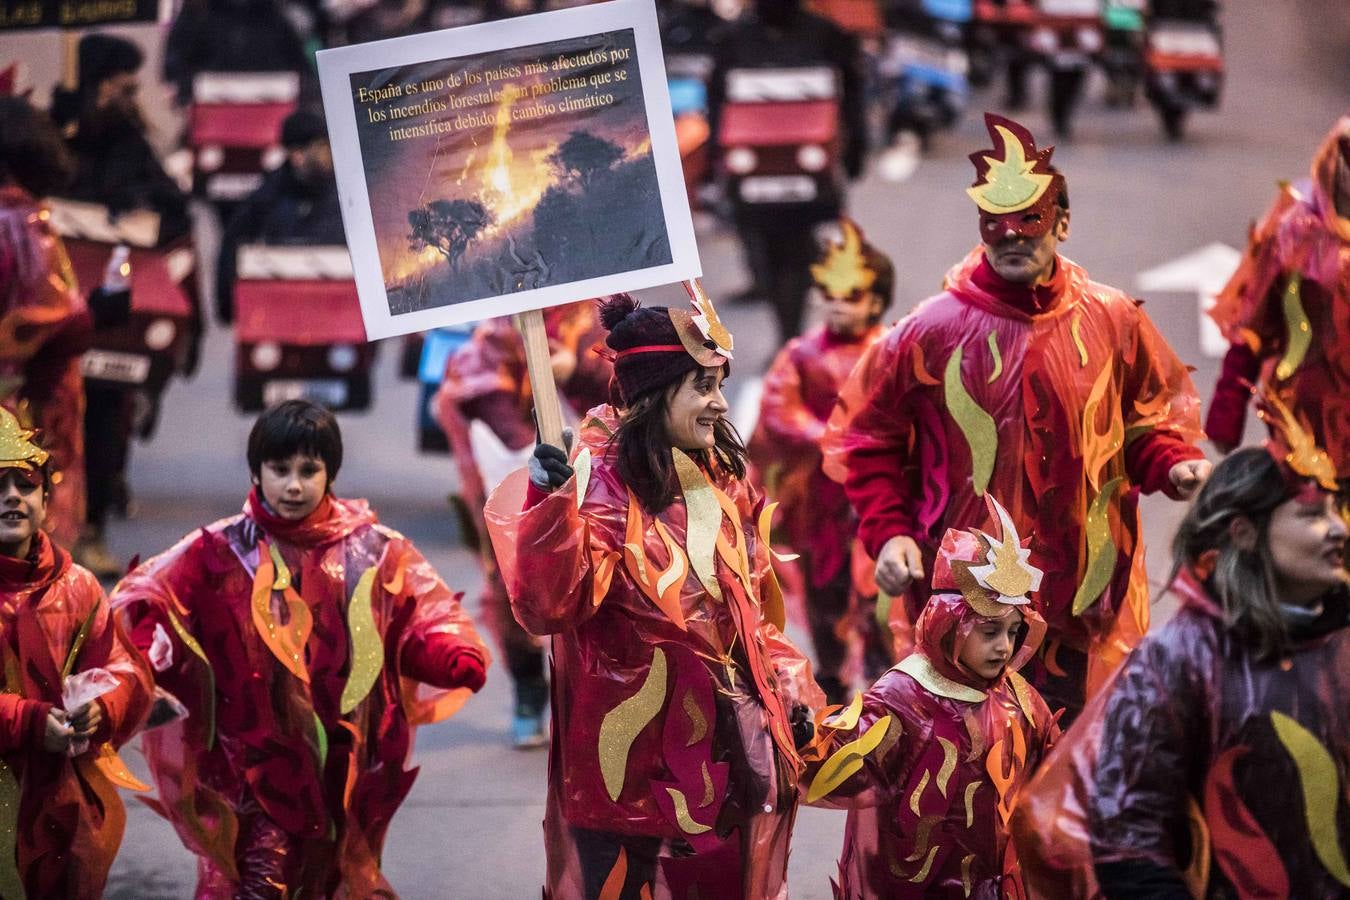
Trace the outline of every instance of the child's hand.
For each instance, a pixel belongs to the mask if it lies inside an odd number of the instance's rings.
[[[103,720],[102,704],[95,700],[67,713],[69,724],[74,733],[74,738],[78,740],[90,740],[97,731]]]
[[[62,754],[66,752],[74,733],[72,728],[65,722],[66,713],[58,709],[53,709],[47,713],[43,742],[44,749],[55,754]]]

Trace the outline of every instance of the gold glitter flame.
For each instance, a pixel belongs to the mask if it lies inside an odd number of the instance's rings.
[[[988,168],[980,184],[967,189],[968,194],[982,210],[996,214],[1014,212],[1032,206],[1052,184],[1053,175],[1034,171],[1038,162],[1036,158],[1028,159],[1022,140],[1005,125],[993,125],[1002,147],[1002,156],[986,155],[982,157]]]
[[[856,293],[869,291],[875,282],[876,274],[868,265],[863,250],[863,241],[861,233],[851,220],[844,218],[840,221],[842,239],[840,243],[831,242],[823,261],[810,267],[811,274],[816,283],[829,297],[846,298]]]

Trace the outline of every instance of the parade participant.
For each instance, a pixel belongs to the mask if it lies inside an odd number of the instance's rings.
[[[301,36],[276,0],[207,0],[181,5],[165,41],[163,72],[165,81],[176,86],[179,104],[192,103],[194,76],[204,72],[293,72],[302,75],[302,89],[314,85],[313,70]]]
[[[20,98],[0,99],[0,380],[5,386],[2,401],[38,426],[47,437],[46,451],[51,454],[52,490],[46,509],[45,531],[58,544],[67,548],[76,543],[85,514],[84,442],[84,393],[79,359],[89,345],[90,321],[86,302],[75,286],[64,248],[48,224],[49,214],[39,199],[65,186],[75,165],[60,136],[47,118]]]
[[[845,709],[820,723],[815,744],[808,750],[807,803],[850,809],[835,896],[844,900],[875,898],[1021,897],[1019,870],[1006,827],[1018,794],[1059,732],[1045,701],[1016,671],[1035,653],[1047,627],[1031,605],[1029,594],[1039,589],[1042,573],[1027,561],[1030,552],[1005,509],[985,494],[994,533],[949,529],[937,554],[931,596],[918,621],[916,649]]]
[[[333,414],[307,401],[287,401],[262,413],[250,433],[247,456],[253,482],[243,513],[204,527],[128,574],[112,597],[136,644],[147,652],[159,687],[178,698],[190,714],[145,734],[142,746],[159,795],[153,806],[173,824],[185,846],[198,856],[198,898],[364,897],[393,894],[379,867],[388,824],[412,786],[417,770],[407,770],[415,727],[447,718],[484,682],[488,657],[459,602],[409,540],[380,524],[365,501],[336,498],[331,489],[343,461],[342,439]]]
[[[10,412],[0,407],[0,652],[4,658],[4,692],[0,694],[0,802],[10,822],[0,841],[0,897],[96,899],[102,896],[108,872],[122,839],[126,813],[116,787],[135,784],[115,750],[132,736],[150,708],[152,684],[149,668],[116,624],[96,577],[78,565],[40,529],[52,486],[49,456]]]
[[[346,241],[326,124],[322,115],[305,110],[290,114],[282,124],[280,142],[286,153],[286,160],[280,167],[265,176],[262,185],[241,204],[224,231],[218,260],[216,296],[217,312],[222,323],[233,320],[233,296],[239,247],[252,243],[275,245],[345,245]]]
[[[520,452],[535,441],[531,388],[527,373],[524,345],[516,328],[504,317],[479,324],[470,341],[451,356],[435,400],[435,414],[446,435],[459,474],[459,495],[466,518],[464,531],[476,552],[485,577],[480,606],[497,640],[514,686],[512,742],[521,749],[546,744],[545,713],[549,702],[544,653],[537,639],[524,631],[512,615],[509,598],[493,553],[482,512],[491,484],[485,484],[484,472],[502,468],[501,464],[476,458],[486,450],[470,441],[471,424],[478,421],[490,429],[505,451]],[[557,385],[574,412],[582,413],[608,402],[613,363],[594,351],[606,337],[593,300],[546,309],[543,313]]]
[[[773,69],[831,70],[838,106],[837,141],[841,149],[840,162],[849,179],[860,178],[865,164],[867,124],[865,110],[863,59],[857,40],[831,22],[804,9],[801,0],[755,0],[753,15],[728,27],[714,45],[714,69],[709,82],[709,123],[714,140],[721,139],[720,118],[728,99],[728,78],[732,70]],[[734,217],[756,289],[766,291],[774,309],[780,337],[784,341],[800,332],[810,285],[809,264],[819,255],[812,230],[819,224],[838,218],[844,205],[843,183],[806,201],[749,203],[733,196]]]
[[[868,351],[845,386],[825,439],[826,472],[843,483],[861,519],[860,538],[876,560],[877,585],[896,598],[908,592],[912,621],[922,606],[924,573],[930,570],[938,534],[979,521],[986,491],[1004,499],[1019,529],[1033,534],[1032,560],[1048,574],[1038,605],[1050,628],[1046,644],[1028,674],[1053,709],[1065,708],[1070,718],[1148,629],[1148,589],[1140,539],[1138,494],[1160,491],[1181,499],[1201,484],[1210,467],[1197,447],[1199,401],[1185,369],[1134,299],[1089,279],[1084,269],[1056,252],[1069,232],[1069,205],[1063,176],[1049,165],[1051,150],[1038,151],[1029,132],[1009,119],[985,114],[996,149],[973,154],[978,179],[968,192],[979,208],[982,244],[948,272],[944,292],[924,302]]]
[[[727,422],[722,386],[733,342],[708,300],[691,282],[696,310],[641,307],[625,294],[608,299],[601,309],[622,409],[595,409],[580,433],[583,448],[569,466],[563,451],[542,443],[535,451],[528,476],[518,470],[492,494],[485,514],[516,616],[531,633],[553,636],[552,759],[546,817],[547,895],[558,898],[637,897],[786,897],[786,866],[801,763],[796,746],[810,737],[808,710],[824,702],[804,658],[782,634],[782,601],[769,561],[767,516],[761,517],[761,498],[745,477],[745,452]]]
[[[148,139],[145,119],[138,100],[143,53],[134,43],[119,37],[96,33],[82,37],[78,46],[79,82],[73,93],[58,89],[53,98],[52,115],[65,133],[77,163],[75,177],[64,196],[107,206],[112,214],[145,209],[160,215],[159,243],[163,245],[187,233],[189,226],[186,195],[164,170]]]
[[[1327,457],[1291,419],[1272,415],[1272,446],[1241,449],[1217,466],[1176,533],[1171,588],[1182,608],[1162,630],[1147,637],[1063,740],[1023,795],[1012,826],[1031,897],[1104,897],[1108,900],[1255,897],[1344,897],[1350,889],[1344,824],[1350,817],[1345,788],[1350,765],[1350,717],[1344,700],[1350,684],[1350,598],[1343,558],[1348,528],[1335,507],[1335,481]]]
[[[893,300],[894,270],[890,259],[867,242],[855,224],[841,219],[842,241],[831,245],[811,270],[825,322],[801,337],[794,338],[778,353],[766,374],[757,428],[749,444],[750,456],[763,478],[767,493],[782,504],[784,542],[801,556],[806,592],[806,610],[817,660],[817,681],[832,704],[847,702],[863,644],[888,667],[893,660],[871,624],[874,617],[862,611],[855,585],[853,560],[857,525],[844,490],[821,471],[820,443],[839,391],[863,352],[883,334],[880,318]],[[869,597],[875,592],[870,585],[863,592]]]
[[[1350,163],[1350,116],[1343,116],[1330,131],[1313,159],[1311,178],[1283,187],[1275,204],[1252,233],[1245,258],[1219,298],[1211,314],[1231,343],[1205,424],[1208,435],[1226,452],[1241,444],[1247,408],[1254,384],[1272,389],[1298,418],[1306,419],[1318,444],[1325,447],[1340,479],[1350,479]]]

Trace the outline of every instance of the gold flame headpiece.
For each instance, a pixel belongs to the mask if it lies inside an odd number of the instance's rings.
[[[734,339],[730,331],[720,319],[711,299],[706,293],[697,279],[690,279],[683,283],[693,306],[693,312],[671,309],[671,316],[685,349],[699,361],[710,350],[730,361],[733,357]]]
[[[856,293],[870,291],[877,278],[877,272],[870,267],[864,250],[865,242],[861,232],[851,220],[845,217],[840,219],[842,242],[831,242],[822,261],[811,265],[810,272],[817,286],[828,296],[836,298],[847,298]]]
[[[1062,183],[1062,176],[1051,170],[1050,161],[1054,147],[1037,150],[1034,138],[1028,129],[1013,120],[990,113],[985,113],[985,123],[994,143],[994,149],[971,154],[970,158],[976,169],[976,180],[967,192],[981,210],[996,215],[1018,212],[1036,205],[1048,196],[1056,197],[1059,191],[1049,192]]]
[[[37,433],[33,430],[24,428],[15,413],[0,405],[0,469],[11,468],[19,468],[29,471],[39,469],[47,463],[49,454],[31,440]]]
[[[987,507],[997,527],[997,537],[978,530],[949,529],[944,536],[934,568],[932,587],[934,592],[957,590],[980,616],[999,617],[1005,614],[1009,606],[1023,606],[1030,603],[1030,594],[1039,590],[1044,572],[1030,563],[1030,541],[1021,539],[1009,512],[990,495],[986,494]]]
[[[1335,492],[1338,488],[1336,468],[1325,450],[1317,445],[1307,421],[1296,416],[1272,389],[1266,387],[1258,401],[1257,408],[1258,414],[1271,430],[1271,437],[1266,443],[1267,448],[1282,465],[1299,478],[1312,480],[1328,491]]]

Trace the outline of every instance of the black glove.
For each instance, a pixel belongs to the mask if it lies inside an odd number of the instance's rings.
[[[796,704],[790,715],[790,719],[795,747],[800,750],[806,747],[813,739],[815,735],[815,727],[810,715],[809,708],[803,704]]]
[[[573,469],[568,463],[566,452],[550,444],[540,443],[536,447],[528,464],[529,477],[532,484],[541,491],[552,492],[566,483],[573,476]]]

